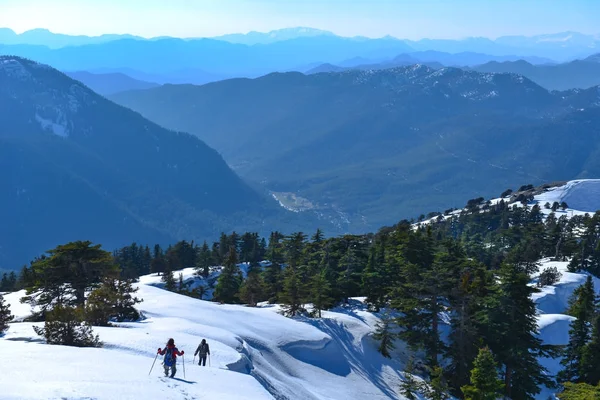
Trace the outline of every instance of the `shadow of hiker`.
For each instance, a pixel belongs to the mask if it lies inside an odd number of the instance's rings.
[[[170,379],[185,383],[190,384],[195,384],[198,383],[194,381],[190,381],[183,379],[175,377],[171,378],[168,379]]]

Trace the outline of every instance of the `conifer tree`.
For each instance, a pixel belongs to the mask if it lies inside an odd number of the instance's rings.
[[[421,389],[421,385],[419,383],[414,377],[414,371],[415,371],[413,358],[411,358],[408,362],[404,370],[400,386],[400,394],[408,400],[416,400],[419,398],[417,396]]]
[[[550,387],[554,386],[552,379],[547,375],[547,371],[538,361],[538,357],[550,357],[554,355],[552,346],[543,345],[537,330],[536,308],[531,296],[537,289],[528,285],[530,279],[520,266],[510,263],[504,263],[499,273],[499,294],[497,298],[497,303],[492,309],[494,313],[488,326],[488,337],[490,347],[504,367],[505,371],[505,395],[515,400],[532,400],[539,392],[542,385]]]
[[[461,388],[466,400],[496,400],[502,397],[504,386],[503,382],[498,376],[498,370],[492,353],[487,347],[479,349],[479,353],[473,364],[473,368],[471,372],[470,385],[466,385]]]
[[[83,311],[79,308],[70,307],[59,304],[46,313],[45,323],[43,327],[34,326],[33,329],[38,335],[43,336],[48,344],[63,345],[81,347],[101,347],[102,345],[97,335],[94,335],[91,325],[83,320]]]
[[[239,303],[239,298],[238,296],[242,280],[241,272],[237,264],[238,261],[236,247],[231,246],[223,267],[221,274],[218,279],[214,294],[214,300],[222,303],[231,304]]]
[[[283,276],[281,266],[283,262],[283,247],[280,241],[283,239],[283,235],[278,232],[272,232],[270,236],[269,243],[266,254],[267,259],[270,261],[270,265],[266,266],[263,273],[263,280],[265,284],[265,295],[270,303],[274,303],[278,301],[278,298],[283,288]]]
[[[598,314],[594,320],[592,334],[590,342],[583,348],[581,360],[581,370],[580,381],[593,385],[600,385],[600,314]]]
[[[300,277],[296,268],[289,266],[284,271],[283,291],[280,296],[281,301],[283,305],[283,311],[284,315],[292,317],[296,316],[296,315],[305,311],[304,305],[305,293],[305,289],[300,279]]]
[[[176,288],[176,283],[170,264],[167,263],[166,268],[161,278],[161,281],[165,283],[165,289],[169,291],[174,291]]]
[[[428,388],[427,386],[424,394],[426,398],[432,400],[446,400],[450,398],[448,386],[444,376],[442,368],[438,366],[434,366],[431,371],[431,379]]]
[[[205,240],[198,252],[196,266],[196,274],[203,277],[203,278],[207,278],[209,274],[209,269],[212,261],[212,257],[210,249],[206,241]]]
[[[449,302],[452,317],[449,338],[449,344],[446,356],[450,359],[447,368],[449,382],[454,394],[459,394],[461,387],[468,384],[474,360],[478,355],[482,333],[480,328],[487,304],[486,297],[494,294],[495,286],[493,275],[485,270],[485,266],[471,260],[462,260],[462,269],[460,276],[460,280],[450,293]]]
[[[4,297],[0,293],[0,335],[2,335],[9,327],[8,323],[13,320],[13,316],[10,310],[10,304],[6,304]]]
[[[377,263],[377,250],[375,246],[371,247],[367,265],[362,275],[362,294],[366,296],[366,302],[375,312],[379,312],[380,308],[384,306],[387,293],[387,288],[386,277],[383,273],[383,266]]]
[[[102,277],[110,273],[116,273],[117,268],[113,261],[113,257],[111,253],[101,249],[101,245],[93,245],[88,241],[78,241],[59,246],[48,252],[48,256],[42,256],[32,263],[35,279],[27,289],[28,296],[23,300],[34,305],[39,305],[44,312],[52,303],[79,306],[84,306],[86,292],[90,291],[100,284]]]
[[[310,284],[310,297],[309,301],[313,304],[314,309],[313,314],[319,318],[322,318],[322,310],[329,308],[333,305],[333,300],[331,296],[331,286],[327,280],[326,271],[322,270],[321,272],[312,277]]]
[[[341,270],[338,278],[336,286],[340,289],[343,301],[348,304],[350,296],[356,295],[359,287],[356,270],[358,263],[353,244],[349,244],[345,253],[339,261],[339,266]]]
[[[575,290],[570,301],[569,315],[576,318],[571,324],[569,332],[569,342],[564,352],[564,356],[561,362],[564,368],[559,375],[559,379],[563,381],[572,381],[582,375],[581,366],[583,351],[591,335],[591,324],[593,320],[595,312],[595,293],[592,279],[589,275],[585,283]]]
[[[179,293],[183,293],[185,290],[185,286],[183,278],[183,274],[181,273],[179,273],[178,280],[178,291]]]
[[[260,265],[254,261],[248,268],[247,277],[244,281],[240,289],[240,299],[251,307],[255,307],[259,301],[263,300],[265,291],[264,284],[260,271]]]
[[[396,336],[392,331],[392,320],[388,315],[384,315],[381,320],[377,323],[375,332],[373,336],[375,340],[379,341],[378,351],[386,358],[392,358],[390,353],[395,347],[394,340]]]

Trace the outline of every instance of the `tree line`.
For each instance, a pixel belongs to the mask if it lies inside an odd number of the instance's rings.
[[[374,336],[380,343],[379,350],[385,357],[394,357],[394,340],[401,339],[423,355],[415,368],[430,379],[426,390],[407,378],[402,387],[403,394],[410,399],[420,392],[431,398],[443,398],[449,393],[460,398],[479,399],[507,396],[513,399],[533,399],[543,385],[550,387],[564,385],[566,393],[579,390],[572,385],[597,385],[599,377],[598,346],[599,310],[594,288],[587,283],[575,293],[569,313],[577,318],[572,324],[569,344],[565,348],[544,345],[538,337],[535,305],[530,296],[541,286],[554,284],[560,277],[557,270],[540,270],[539,259],[546,257],[563,261],[570,260],[569,270],[600,276],[600,214],[568,217],[559,210],[567,204],[525,207],[532,197],[521,192],[511,200],[503,199],[494,204],[478,199],[470,200],[463,211],[429,215],[428,222],[404,221],[371,234],[326,238],[320,230],[311,235],[299,232],[290,235],[274,232],[264,239],[256,233],[224,234],[213,244],[181,241],[169,247],[131,245],[102,256],[106,265],[118,265],[120,279],[128,282],[150,272],[161,275],[167,289],[202,298],[209,287],[188,289],[188,282],[174,276],[174,272],[191,266],[210,286],[214,277],[213,301],[254,306],[261,302],[280,303],[287,316],[303,315],[321,317],[323,312],[337,305],[350,303],[353,297],[364,296],[370,309],[383,317]],[[85,310],[87,289],[103,284],[99,277],[111,275],[103,271],[85,284],[69,281],[71,307]],[[14,286],[39,290],[42,258],[23,268]],[[543,357],[563,356],[564,370],[555,381],[537,360]],[[56,302],[55,288],[47,288]],[[246,262],[245,274],[238,266]],[[530,284],[535,274],[537,285]]]

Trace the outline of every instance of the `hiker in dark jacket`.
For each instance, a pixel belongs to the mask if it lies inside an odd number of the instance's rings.
[[[169,376],[169,368],[171,369],[171,373],[170,377],[173,378],[176,373],[176,357],[185,355],[183,350],[180,352],[174,343],[174,339],[170,338],[167,343],[166,347],[164,349],[158,348],[158,354],[165,356],[163,362],[165,377]]]
[[[202,340],[195,353],[194,356],[198,354],[199,356],[199,361],[198,365],[200,365],[205,366],[206,364],[207,355],[210,355],[210,351],[209,346],[205,339],[202,339]]]

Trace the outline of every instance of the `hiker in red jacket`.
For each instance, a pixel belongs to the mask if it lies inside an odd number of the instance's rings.
[[[169,368],[171,368],[171,373],[170,377],[173,378],[176,372],[176,357],[185,355],[183,350],[180,352],[177,348],[174,343],[174,339],[170,338],[167,343],[166,347],[164,349],[158,348],[158,354],[165,356],[163,362],[165,377],[169,377]]]

